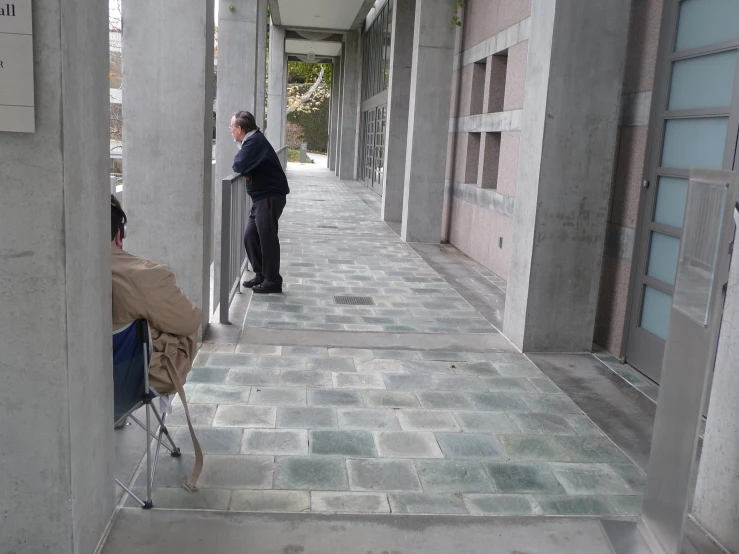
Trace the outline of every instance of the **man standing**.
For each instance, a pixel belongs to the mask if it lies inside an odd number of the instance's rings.
[[[233,167],[234,172],[245,175],[247,179],[247,191],[253,202],[244,236],[244,244],[250,261],[256,275],[253,279],[243,282],[244,286],[251,289],[257,294],[281,293],[283,280],[280,274],[280,246],[278,236],[278,221],[286,204],[286,196],[289,192],[287,179],[276,153],[272,146],[257,126],[253,115],[247,111],[239,111],[232,116],[230,124],[231,133],[235,140],[241,144],[239,151],[235,157]]]

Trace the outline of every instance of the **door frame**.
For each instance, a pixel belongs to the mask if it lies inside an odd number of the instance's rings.
[[[662,155],[668,96],[670,92],[675,42],[677,37],[680,0],[667,0],[663,7],[654,84],[650,109],[649,126],[647,136],[647,148],[642,172],[643,184],[640,194],[640,200],[633,252],[623,338],[620,356],[628,362],[635,349],[641,350],[640,357],[647,362],[634,367],[658,383],[664,355],[664,343],[655,345],[651,337],[641,336],[639,328],[645,275],[650,247],[650,228],[652,224],[652,210],[656,201],[659,162]],[[722,169],[734,169],[737,163],[739,135],[739,62],[738,58],[731,104],[728,116],[728,127],[724,150]],[[739,49],[739,39],[680,52],[679,58],[690,58],[724,50]],[[710,116],[705,110],[694,109],[673,113],[671,118],[681,117]],[[689,178],[689,170],[674,172],[676,177]],[[668,235],[671,228],[665,228]],[[648,339],[652,344],[644,344]]]

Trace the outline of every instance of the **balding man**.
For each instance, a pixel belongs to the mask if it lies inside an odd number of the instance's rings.
[[[257,126],[253,115],[246,111],[238,111],[231,118],[230,129],[233,137],[241,146],[234,160],[233,171],[247,176],[247,191],[253,203],[244,235],[244,244],[250,261],[256,275],[253,279],[243,282],[244,286],[259,294],[281,293],[283,280],[280,274],[280,246],[278,236],[278,221],[286,204],[286,196],[290,191],[285,173],[274,149]]]

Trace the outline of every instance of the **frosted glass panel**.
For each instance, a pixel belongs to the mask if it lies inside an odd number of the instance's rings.
[[[715,54],[677,61],[673,65],[673,70],[668,109],[675,110],[731,106],[737,57],[737,50],[732,50]]]
[[[661,233],[653,232],[652,235],[647,273],[649,276],[671,285],[674,285],[679,253],[680,239],[672,236]]]
[[[681,0],[680,5],[680,11],[676,47],[676,51],[680,51],[739,38],[739,2],[735,0]]]
[[[667,121],[666,125],[661,166],[665,167],[684,168],[721,169],[723,159],[728,123],[728,118],[722,117],[676,119]]]
[[[671,296],[663,292],[649,286],[645,286],[641,318],[641,327],[647,331],[666,341],[668,333],[671,304]]]
[[[656,205],[654,221],[658,223],[680,228],[682,227],[688,190],[688,180],[679,178],[660,176],[658,182]]]

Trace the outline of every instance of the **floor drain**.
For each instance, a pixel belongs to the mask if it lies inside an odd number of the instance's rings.
[[[375,306],[373,299],[371,297],[363,296],[334,296],[334,300],[335,304],[341,305],[364,306]]]

